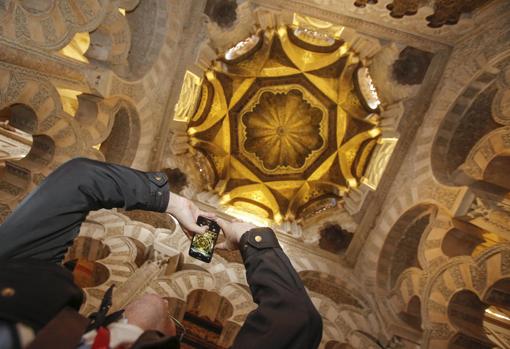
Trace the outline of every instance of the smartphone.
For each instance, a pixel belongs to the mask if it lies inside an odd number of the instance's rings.
[[[189,255],[202,261],[208,263],[211,261],[214,250],[215,245],[221,229],[219,225],[214,221],[201,216],[199,216],[197,220],[197,225],[202,226],[207,226],[206,231],[202,234],[194,234],[190,247],[189,251]]]

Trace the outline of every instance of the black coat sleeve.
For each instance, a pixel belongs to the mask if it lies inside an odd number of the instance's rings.
[[[280,247],[274,232],[268,228],[255,228],[244,234],[240,241],[241,251],[246,268],[247,278],[253,296],[254,302],[258,304],[258,308],[249,314],[234,343],[233,348],[240,349],[260,348],[269,349],[285,348],[300,349],[312,349],[318,347],[322,336],[322,319],[312,303],[297,273]]]
[[[72,243],[89,211],[107,208],[123,207],[128,210],[140,209],[164,212],[168,204],[169,194],[167,176],[163,173],[146,173],[125,167],[82,158],[76,158],[65,163],[46,178],[41,185],[25,198],[0,227],[0,259],[31,258],[57,262],[61,261],[67,249]]]

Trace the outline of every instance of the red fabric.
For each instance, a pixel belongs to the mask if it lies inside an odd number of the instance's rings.
[[[110,333],[108,329],[104,327],[99,327],[97,330],[97,334],[95,338],[91,349],[109,349],[110,335]]]

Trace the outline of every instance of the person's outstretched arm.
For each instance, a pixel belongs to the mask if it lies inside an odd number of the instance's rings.
[[[322,336],[322,319],[312,303],[297,273],[281,248],[273,231],[268,228],[254,228],[246,223],[230,223],[219,220],[227,239],[225,243],[217,245],[218,247],[232,249],[238,247],[242,255],[246,269],[247,280],[251,290],[254,302],[258,304],[258,308],[249,314],[236,339],[232,348],[246,349],[255,348],[274,349],[281,348],[304,349],[313,349],[318,347]]]
[[[26,197],[0,227],[0,259],[27,258],[60,262],[79,231],[81,224],[90,211],[105,208],[124,208],[128,210],[137,209],[171,213],[188,229],[196,232],[204,229],[195,225],[196,217],[200,212],[187,200],[175,194],[169,194],[168,181],[165,173],[139,171],[126,167],[83,158],[76,158],[65,163],[47,177],[42,184]]]

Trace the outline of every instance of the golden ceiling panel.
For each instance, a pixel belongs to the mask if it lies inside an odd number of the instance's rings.
[[[309,36],[318,37],[324,41],[329,41],[323,37],[334,39],[339,39],[344,29],[343,26],[333,24],[329,22],[296,13],[294,13],[293,18],[293,25],[295,28],[306,29],[314,34]],[[320,33],[315,34],[317,29],[320,29]],[[318,38],[313,41],[319,40]]]
[[[206,72],[202,87],[202,93],[196,114],[192,117],[188,130],[194,148],[207,158],[215,176],[213,187],[222,197],[222,203],[278,222],[282,219],[299,219],[301,213],[311,211],[322,200],[340,200],[350,188],[356,187],[362,178],[380,133],[376,118],[370,116],[374,111],[366,108],[366,103],[359,100],[359,90],[353,80],[360,66],[359,57],[336,37],[326,40],[320,35],[304,32],[299,28],[281,27],[260,32],[239,46],[239,52],[230,49],[225,56],[216,61],[210,71]]]
[[[186,71],[181,89],[179,100],[175,107],[174,121],[188,122],[190,118],[193,114],[196,107],[197,102],[198,98],[197,97],[200,93],[200,88],[202,83],[201,79],[190,71]]]
[[[239,150],[253,163],[265,173],[271,175],[291,173],[300,173],[314,161],[325,150],[328,130],[328,123],[325,117],[327,110],[305,89],[299,85],[290,84],[278,86],[270,86],[259,89],[252,100],[243,109],[240,114],[238,138]]]

